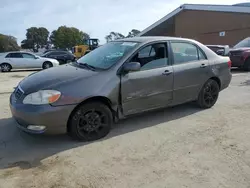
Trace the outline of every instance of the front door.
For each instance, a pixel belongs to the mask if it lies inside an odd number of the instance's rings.
[[[171,47],[173,55],[173,60],[174,82],[174,103],[183,103],[187,101],[191,101],[197,99],[200,90],[203,85],[209,78],[209,70],[210,72],[209,63],[204,52],[197,46],[192,43],[179,41],[173,42],[175,41],[171,42]]]
[[[121,77],[121,95],[123,112],[125,116],[128,115],[161,107],[165,106],[171,102],[173,97],[173,73],[172,66],[168,66],[168,56],[167,43],[157,43],[148,46],[140,50],[129,62],[139,62],[141,65],[141,70],[134,72],[130,72],[126,74]]]
[[[38,58],[37,60],[34,55],[29,53],[22,53],[23,59],[24,62],[26,67],[24,68],[41,68],[41,64]]]

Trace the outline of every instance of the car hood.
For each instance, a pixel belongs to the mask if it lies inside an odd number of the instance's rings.
[[[99,73],[91,70],[76,67],[72,65],[68,64],[67,65],[63,65],[56,67],[51,68],[38,72],[32,74],[22,80],[19,84],[19,85],[24,92],[26,94],[27,94],[38,91],[38,90],[47,89],[52,89],[57,85],[77,79],[90,77],[95,75]]]

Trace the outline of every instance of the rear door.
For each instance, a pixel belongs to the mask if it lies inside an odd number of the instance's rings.
[[[161,107],[165,106],[172,101],[173,95],[173,73],[172,66],[169,66],[168,52],[167,43],[155,43],[147,46],[138,51],[128,62],[140,62],[141,66],[141,70],[134,72],[130,72],[126,74],[121,77],[121,92],[122,106],[124,115],[128,115]]]
[[[209,78],[210,68],[209,63],[205,54],[197,45],[190,42],[182,41],[171,41],[171,46],[173,59],[174,81],[174,101],[178,103],[182,103],[188,101],[195,100],[197,97],[200,90],[203,85]]]
[[[11,52],[13,53],[9,53],[6,57],[6,58],[10,63],[12,67],[12,68],[16,69],[15,68],[19,69],[17,68],[24,68],[26,67],[26,63],[23,58],[23,57],[20,52]]]

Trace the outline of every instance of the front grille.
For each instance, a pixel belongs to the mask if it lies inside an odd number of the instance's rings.
[[[15,94],[15,98],[18,99],[20,99],[22,97],[23,93],[24,92],[20,89],[22,88],[17,87],[14,94]]]

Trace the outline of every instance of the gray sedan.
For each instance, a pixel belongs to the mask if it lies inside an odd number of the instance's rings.
[[[140,37],[138,38],[129,38],[108,43],[98,48],[84,56],[77,61],[69,64],[44,70],[31,75],[22,80],[10,97],[10,106],[13,116],[18,123],[18,127],[27,132],[39,134],[49,132],[66,132],[74,138],[81,140],[88,141],[99,139],[108,134],[111,128],[112,123],[120,119],[126,118],[134,114],[193,101],[196,101],[201,108],[211,108],[216,102],[220,91],[228,87],[232,77],[230,71],[231,63],[228,57],[219,56],[207,47],[196,41],[188,39],[167,37]]]

